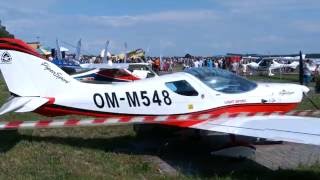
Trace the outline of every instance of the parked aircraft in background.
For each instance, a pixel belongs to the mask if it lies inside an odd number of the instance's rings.
[[[66,59],[62,57],[58,40],[56,42],[57,46],[56,55],[52,62],[76,79],[81,81],[90,82],[106,83],[121,82],[128,82],[156,76],[158,76],[152,69],[148,63],[112,63],[111,58],[115,58],[108,52],[109,41],[106,42],[105,49],[101,53],[102,63],[80,63],[81,49],[81,39],[77,42],[76,53],[76,59]],[[135,57],[136,53],[141,51],[133,51],[128,54],[128,58]]]
[[[72,77],[81,81],[98,81],[101,83],[106,82],[104,83],[121,82],[128,82],[147,78],[159,76],[152,69],[149,63],[118,63],[106,64],[102,63],[100,64],[86,64],[86,66],[81,65],[85,69],[91,69],[89,70],[81,73],[75,74],[72,75]]]
[[[246,59],[252,59],[257,60],[246,64],[241,64],[244,66],[246,66],[253,70],[263,72],[267,72],[268,76],[274,76],[273,71],[277,69],[290,68],[295,69],[298,67],[299,63],[298,61],[294,61],[288,64],[285,64],[278,61],[281,59],[277,58],[261,58],[243,57],[244,61]]]

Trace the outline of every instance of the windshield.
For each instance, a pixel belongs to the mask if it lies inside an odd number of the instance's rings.
[[[226,93],[240,93],[249,91],[255,88],[256,88],[257,84],[253,82],[248,80],[228,71],[216,68],[191,68],[184,71],[196,77],[201,81],[214,90]]]

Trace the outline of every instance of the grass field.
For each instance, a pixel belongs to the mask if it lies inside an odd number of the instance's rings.
[[[320,165],[316,165],[312,167],[302,167],[296,170],[283,170],[271,171],[249,160],[244,161],[213,157],[209,155],[210,147],[196,140],[190,139],[162,139],[157,138],[143,139],[137,138],[131,126],[120,126],[116,127],[99,127],[31,130],[9,131],[0,132],[0,179],[200,179],[204,178],[209,179],[309,179],[320,179]],[[41,116],[31,113],[18,114],[11,113],[0,117],[1,120],[12,120],[17,119],[29,120],[41,118]],[[163,171],[159,164],[154,162],[151,157],[159,157],[167,163],[174,167],[178,171],[172,174]],[[9,95],[5,85],[1,79],[0,84],[0,104],[2,104]],[[270,81],[293,82],[295,77],[292,76],[284,76],[280,79],[274,76]],[[304,101],[299,107],[299,109],[314,109],[308,101]],[[310,95],[315,102],[320,103],[320,96],[313,93]],[[267,78],[254,77],[255,80],[263,81],[267,81]],[[143,143],[152,144],[152,146],[142,146]]]

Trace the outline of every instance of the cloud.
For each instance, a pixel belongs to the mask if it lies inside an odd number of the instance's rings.
[[[282,37],[275,35],[269,35],[265,36],[253,38],[253,41],[259,43],[281,43],[285,41],[286,40]]]
[[[320,6],[320,0],[302,0],[304,1],[298,0],[230,0],[220,1],[212,0],[217,3],[222,7],[223,7],[225,12],[234,17],[244,16],[249,18],[264,19],[272,19],[281,17],[288,18],[287,14],[290,14],[295,11],[300,12],[302,16],[309,11],[318,11]]]
[[[172,48],[176,46],[176,43],[174,41],[170,40],[166,40],[162,39],[161,41],[160,39],[160,47],[161,49]]]
[[[319,21],[312,21],[308,20],[310,21],[297,21],[293,22],[291,26],[296,29],[305,33],[320,33],[320,25]]]
[[[128,16],[130,15],[118,16],[80,16],[78,17],[84,21],[89,21],[98,24],[108,26],[118,27],[127,26],[131,26],[144,23],[185,23],[198,21],[211,20],[216,20],[218,19],[218,15],[214,12],[209,10],[194,10],[190,11],[168,11],[146,14],[136,15]]]
[[[313,41],[319,42],[318,36],[310,36],[311,33],[319,33],[320,27],[317,18],[320,14],[320,0],[307,0],[303,1],[293,0],[210,0],[214,2],[205,7],[199,2],[197,8],[192,7],[190,2],[188,6],[170,7],[161,6],[156,12],[150,6],[141,8],[138,12],[117,6],[117,16],[102,12],[93,13],[83,9],[80,5],[75,3],[71,14],[65,6],[58,10],[53,8],[59,7],[64,2],[60,0],[48,0],[40,3],[36,0],[31,0],[26,3],[22,0],[11,0],[0,3],[0,15],[3,25],[17,37],[29,41],[34,41],[38,35],[41,41],[54,48],[54,41],[56,37],[67,42],[76,42],[79,38],[83,38],[83,44],[87,51],[94,52],[103,47],[106,39],[112,40],[111,49],[119,52],[123,51],[123,43],[127,42],[131,48],[142,47],[149,47],[157,55],[162,47],[164,54],[180,54],[189,51],[199,55],[203,54],[220,53],[235,51],[257,51],[264,52],[268,50],[289,51],[296,48],[300,43],[312,49]],[[94,9],[96,5],[92,4],[90,8]],[[297,39],[293,44],[291,39]]]
[[[136,16],[137,19],[141,21],[150,22],[155,22],[160,21],[165,22],[169,21],[180,22],[185,22],[196,21],[213,19],[217,19],[219,17],[213,11],[207,10],[195,10],[191,11],[171,11],[148,14],[140,16]]]
[[[50,7],[50,6],[58,2],[58,0],[47,0],[39,2],[39,0],[28,0],[27,2],[24,0],[8,0],[10,1],[5,1],[1,2],[0,7],[2,9],[10,9],[26,13],[36,13],[40,11],[46,11],[51,8]]]
[[[227,1],[222,1],[216,2],[223,6],[227,8],[233,9],[235,10],[236,9],[245,11],[256,10],[270,11],[271,10],[287,10],[302,9],[306,8],[309,9],[314,9],[319,7],[320,3],[320,1],[316,0],[306,0],[302,1],[298,0],[250,0],[240,0],[242,1],[236,0],[225,0]]]
[[[56,15],[48,13],[45,11],[31,13],[31,11],[25,11],[20,9],[16,9],[12,10],[4,8],[5,9],[0,10],[0,14],[4,14],[4,18],[6,22],[8,27],[12,27],[14,29],[22,27],[33,27],[37,24],[38,26],[49,25],[53,25],[57,23],[66,23],[71,22],[79,25],[88,26],[96,26],[94,25],[105,27],[127,27],[139,25],[143,24],[166,23],[191,23],[193,22],[218,20],[218,16],[215,12],[208,10],[179,11],[168,11],[145,14],[135,15],[105,16],[74,15]],[[17,14],[14,16],[10,15],[12,14]]]

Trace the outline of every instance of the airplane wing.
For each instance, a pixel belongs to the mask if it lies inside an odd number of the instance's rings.
[[[99,69],[126,69],[130,66],[129,65],[128,63],[113,63],[112,65],[104,63],[96,64],[88,63],[86,64],[81,64],[79,65],[83,68],[92,69],[98,68]]]
[[[320,118],[309,117],[289,116],[280,116],[273,115],[269,116],[258,116],[248,117],[226,118],[222,118],[207,120],[203,122],[190,126],[193,128],[204,130],[220,132],[233,134],[263,138],[292,142],[298,143],[320,145]]]
[[[0,115],[10,112],[14,111],[17,112],[29,112],[34,110],[41,106],[49,101],[49,99],[48,98],[34,97],[10,97],[8,101],[0,108]]]

